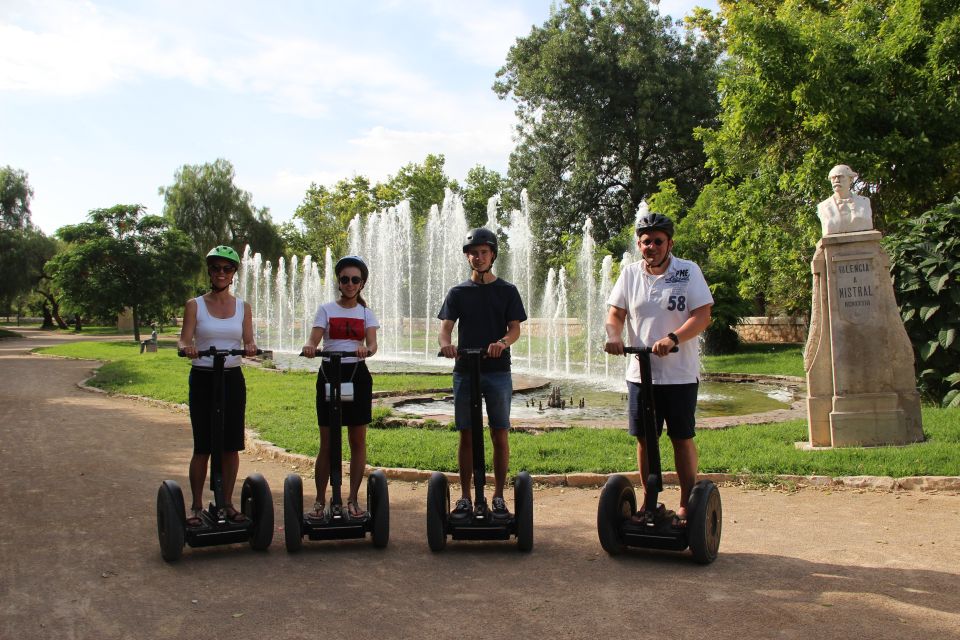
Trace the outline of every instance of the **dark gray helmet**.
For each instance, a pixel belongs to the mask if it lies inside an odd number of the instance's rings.
[[[663,231],[668,237],[672,239],[674,232],[674,224],[672,220],[666,216],[656,213],[649,213],[640,217],[636,226],[636,234],[638,237],[647,232],[656,230]]]
[[[335,266],[335,274],[338,276],[343,269],[347,267],[355,267],[359,269],[364,282],[368,281],[369,272],[368,268],[364,260],[360,256],[352,255],[342,257],[338,260]]]
[[[463,252],[466,253],[471,246],[484,245],[488,245],[496,257],[498,250],[498,240],[496,234],[484,227],[471,229],[467,234],[463,246]]]

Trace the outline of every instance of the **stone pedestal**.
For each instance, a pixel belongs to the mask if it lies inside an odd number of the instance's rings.
[[[923,440],[919,395],[916,388],[913,351],[899,314],[889,273],[889,259],[879,244],[881,235],[877,230],[825,235],[820,241],[811,264],[813,275],[813,303],[809,333],[804,355],[808,393],[809,447],[863,446],[912,443]]]

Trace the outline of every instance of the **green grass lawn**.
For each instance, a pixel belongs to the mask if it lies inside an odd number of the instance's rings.
[[[779,474],[818,475],[887,475],[897,477],[917,475],[960,475],[960,409],[923,408],[926,442],[902,447],[852,448],[813,452],[798,451],[793,443],[806,440],[807,428],[803,419],[767,425],[747,425],[720,431],[699,430],[697,437],[701,472],[751,473],[760,478]],[[244,370],[248,388],[247,423],[264,438],[288,450],[312,456],[318,451],[318,441],[314,403],[315,374],[308,372],[277,372],[249,367]],[[574,428],[540,434],[510,433],[512,470],[525,469],[533,473],[604,472],[635,470],[635,441],[624,430]],[[146,396],[186,404],[189,362],[176,356],[172,345],[162,345],[157,353],[140,355],[136,346],[126,342],[78,342],[39,350],[44,353],[107,361],[91,384],[109,391]],[[374,427],[368,430],[368,458],[371,465],[456,471],[457,434],[448,428],[376,428],[389,409],[374,409]],[[709,371],[802,375],[789,367],[800,357],[800,347],[761,346],[741,354],[710,359]],[[435,388],[439,379],[436,375],[376,374],[374,390]],[[667,438],[663,438],[664,469],[674,469]],[[783,368],[772,367],[778,361],[785,363]]]
[[[727,355],[706,355],[702,358],[704,371],[712,373],[741,373],[805,377],[803,362],[803,346],[796,344],[742,344],[739,353]]]

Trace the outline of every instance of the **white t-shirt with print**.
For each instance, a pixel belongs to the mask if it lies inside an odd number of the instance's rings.
[[[365,338],[366,329],[379,327],[379,323],[373,312],[368,308],[359,304],[352,308],[344,308],[334,301],[319,305],[312,326],[324,328],[323,345],[323,350],[354,352],[362,345]],[[357,357],[344,357],[341,362],[348,363],[357,362]]]
[[[671,256],[665,273],[660,275],[648,274],[645,262],[641,260],[629,265],[622,271],[607,300],[607,304],[627,311],[626,324],[627,334],[625,346],[651,346],[658,340],[677,330],[691,315],[692,311],[714,301],[699,266],[694,262]],[[699,378],[699,340],[689,340],[679,345],[679,352],[662,357],[651,356],[651,371],[654,384],[685,384],[697,382]],[[640,383],[639,363],[632,354],[628,359],[626,380]]]

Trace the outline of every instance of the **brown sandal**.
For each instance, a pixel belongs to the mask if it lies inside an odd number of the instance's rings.
[[[186,519],[186,526],[190,528],[195,528],[203,526],[203,521],[202,516],[203,508],[190,508],[190,515]]]
[[[307,519],[314,521],[322,521],[326,519],[326,508],[324,502],[316,501],[313,506],[313,510],[306,514]]]
[[[231,504],[227,504],[224,508],[224,514],[227,520],[231,522],[238,523],[246,522],[248,518],[241,512],[235,509],[235,507]]]
[[[360,508],[357,502],[353,500],[348,500],[347,503],[349,517],[352,519],[359,520],[365,519],[367,517],[368,513]]]

